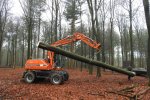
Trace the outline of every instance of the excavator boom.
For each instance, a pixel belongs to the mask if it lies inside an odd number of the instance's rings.
[[[53,46],[59,46],[69,44],[73,42],[79,41],[80,40],[88,45],[93,48],[99,50],[101,45],[99,44],[101,43],[97,43],[97,42],[93,40],[81,33],[77,32],[76,33],[72,34],[74,35],[68,36],[67,37],[57,41],[54,43],[50,45]]]

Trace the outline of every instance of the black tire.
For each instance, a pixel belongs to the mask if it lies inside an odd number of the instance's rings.
[[[63,83],[64,81],[63,76],[59,73],[53,73],[50,78],[50,82],[55,85],[59,85]]]
[[[35,76],[34,72],[27,72],[24,77],[25,81],[28,83],[33,83],[35,80]]]
[[[64,81],[67,81],[69,79],[69,75],[68,72],[64,71],[63,70],[64,77]]]

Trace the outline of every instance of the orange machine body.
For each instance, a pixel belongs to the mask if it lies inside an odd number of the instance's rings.
[[[59,67],[55,67],[54,56],[54,52],[48,51],[47,54],[47,59],[30,59],[26,61],[25,68],[27,70],[61,70],[61,68]],[[67,36],[67,37],[57,41],[50,45],[53,46],[60,46],[72,43],[80,40],[88,45],[93,48],[97,50],[99,50],[101,45],[95,41],[91,39],[84,35],[85,34],[79,33],[77,32],[70,36]]]
[[[25,69],[36,70],[34,69],[45,70],[51,70],[52,68],[51,66],[50,68],[51,64],[49,62],[43,59],[31,59],[27,60],[27,61],[25,65]]]

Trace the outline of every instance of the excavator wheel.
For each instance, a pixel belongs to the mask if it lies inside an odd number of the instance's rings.
[[[33,83],[35,80],[35,76],[34,72],[30,71],[28,72],[26,72],[24,78],[27,83]]]
[[[56,73],[52,73],[52,75],[50,77],[50,82],[55,85],[59,85],[63,83],[64,81],[63,75],[59,73],[55,72]]]

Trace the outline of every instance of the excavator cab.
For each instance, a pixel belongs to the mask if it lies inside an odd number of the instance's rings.
[[[56,65],[57,66],[62,67],[62,61],[61,63],[60,59],[61,61],[60,56],[59,54],[55,54],[54,57],[54,62]]]

